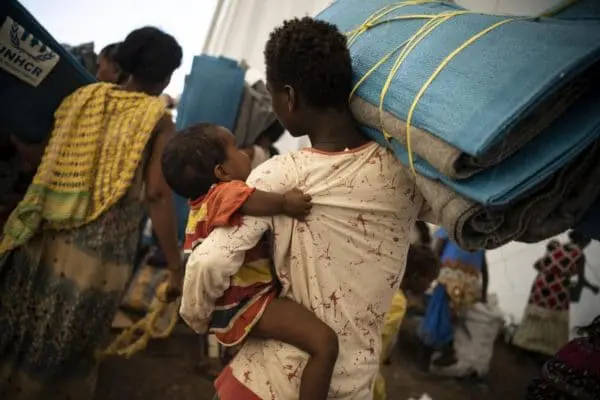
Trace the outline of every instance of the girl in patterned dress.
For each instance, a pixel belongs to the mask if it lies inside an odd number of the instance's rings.
[[[544,356],[552,356],[563,346],[568,342],[569,334],[570,283],[572,277],[579,274],[585,266],[585,256],[583,250],[592,241],[575,230],[569,233],[570,242],[563,244],[556,240],[549,242],[546,254],[533,265],[538,274],[534,281],[523,319],[513,339],[513,344],[523,350]]]
[[[311,208],[310,197],[297,190],[292,190],[282,194],[260,191],[250,187],[244,183],[251,170],[251,158],[235,145],[234,136],[226,128],[210,124],[198,124],[185,129],[168,143],[163,158],[163,170],[167,181],[175,193],[190,200],[190,208],[184,248],[189,255],[216,227],[243,225],[242,215],[263,216],[287,215],[301,220],[307,216]],[[219,342],[225,346],[235,346],[243,342],[249,334],[256,338],[278,340],[296,346],[310,355],[301,380],[299,400],[326,400],[338,352],[338,340],[334,331],[306,308],[296,302],[278,297],[279,289],[277,280],[273,278],[273,268],[267,237],[263,237],[253,248],[246,250],[243,267],[230,279],[229,286],[222,297],[217,300],[215,310],[211,313],[208,332],[214,334]]]

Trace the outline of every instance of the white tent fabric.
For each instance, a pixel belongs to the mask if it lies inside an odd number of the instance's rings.
[[[277,26],[287,19],[315,14],[330,4],[333,0],[223,0],[217,8],[219,14],[215,16],[214,30],[208,34],[204,52],[214,55],[221,55],[240,60],[245,60],[251,68],[261,72],[264,70],[263,53],[263,48],[268,38],[269,33]]]
[[[249,67],[246,79],[250,82],[260,79],[264,79],[264,69],[263,50],[269,34],[273,29],[287,19],[309,15],[314,15],[330,4],[334,0],[219,0],[213,22],[204,47],[204,52],[211,55],[224,56],[241,61],[245,61]],[[281,153],[295,150],[309,145],[308,138],[293,138],[286,132],[276,145]]]

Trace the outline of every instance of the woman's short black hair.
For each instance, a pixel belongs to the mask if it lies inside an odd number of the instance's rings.
[[[137,80],[143,83],[150,84],[161,83],[168,79],[175,70],[181,65],[182,53],[182,49],[174,37],[154,27],[145,27],[133,31],[127,37],[119,46],[115,56],[115,60],[124,72],[131,75]]]
[[[212,185],[218,182],[214,172],[216,166],[225,162],[226,154],[224,143],[219,137],[217,125],[204,123],[193,125],[176,134],[166,145],[162,156],[161,163],[164,176],[167,183],[175,193],[187,199],[194,200],[207,193]]]
[[[268,83],[276,89],[280,89],[289,84],[309,106],[316,108],[331,108],[340,109],[347,106],[352,87],[352,66],[346,38],[334,25],[308,17],[289,20],[272,32],[265,48],[266,75]]]

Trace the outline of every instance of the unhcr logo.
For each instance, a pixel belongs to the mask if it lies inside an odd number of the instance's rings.
[[[35,87],[41,83],[57,64],[60,58],[57,54],[17,23],[9,17],[7,17],[0,29],[0,68],[27,83]]]

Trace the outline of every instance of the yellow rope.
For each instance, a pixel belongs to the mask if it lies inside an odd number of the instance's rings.
[[[169,307],[177,307],[177,303],[166,303],[166,293],[168,286],[168,282],[163,282],[157,290],[157,297],[146,316],[131,326],[123,330],[115,340],[103,351],[98,354],[99,359],[109,356],[122,356],[128,358],[134,354],[146,348],[148,343],[152,339],[167,338],[173,331],[178,319],[178,313],[176,309],[172,314],[167,326],[164,330],[159,331],[156,324],[161,315],[166,312]]]
[[[389,60],[392,55],[400,51],[385,81],[381,91],[378,108],[379,112],[380,128],[386,140],[390,141],[393,137],[386,129],[383,122],[384,116],[384,100],[391,86],[393,79],[404,62],[417,45],[437,28],[444,23],[455,17],[467,14],[473,14],[473,12],[461,10],[440,13],[433,15],[418,14],[393,17],[384,20],[383,17],[394,11],[403,7],[429,3],[439,3],[435,1],[407,1],[398,4],[387,6],[375,12],[370,16],[357,28],[348,33],[350,47],[364,33],[369,29],[380,24],[395,21],[411,19],[428,19],[428,21],[409,38],[383,57],[362,76],[351,91],[350,98],[354,96],[356,92],[369,76]],[[412,173],[416,175],[411,137],[411,123],[418,103],[433,81],[454,57],[477,40],[493,30],[516,19],[505,19],[486,28],[474,35],[453,51],[441,62],[433,73],[422,86],[415,97],[408,111],[406,125],[406,145],[409,158],[409,163]]]
[[[438,18],[432,19],[425,24],[410,38],[408,43],[402,50],[395,62],[385,82],[380,95],[379,108],[380,126],[383,133],[387,140],[390,140],[392,136],[386,130],[383,122],[384,112],[384,101],[391,85],[394,77],[403,63],[418,44],[420,42],[435,29],[445,22],[454,17],[465,13],[467,12],[456,12],[453,13],[442,15]],[[407,146],[410,154],[410,144],[407,137]]]
[[[416,170],[414,164],[414,159],[411,147],[411,123],[417,105],[425,92],[440,73],[450,62],[453,58],[470,45],[486,34],[499,27],[510,22],[516,21],[513,19],[507,19],[498,22],[486,28],[474,35],[457,48],[451,53],[441,62],[433,73],[423,85],[415,97],[409,109],[406,122],[406,135],[407,149],[411,171],[416,175]]]
[[[348,37],[348,46],[351,46],[361,34],[378,25],[395,20],[402,19],[412,19],[421,17],[424,18],[430,18],[434,16],[430,15],[420,15],[402,16],[394,17],[388,20],[382,20],[382,18],[394,11],[395,11],[404,7],[411,6],[436,3],[442,3],[441,1],[435,0],[409,0],[399,3],[386,6],[374,12],[358,27],[347,33]]]

